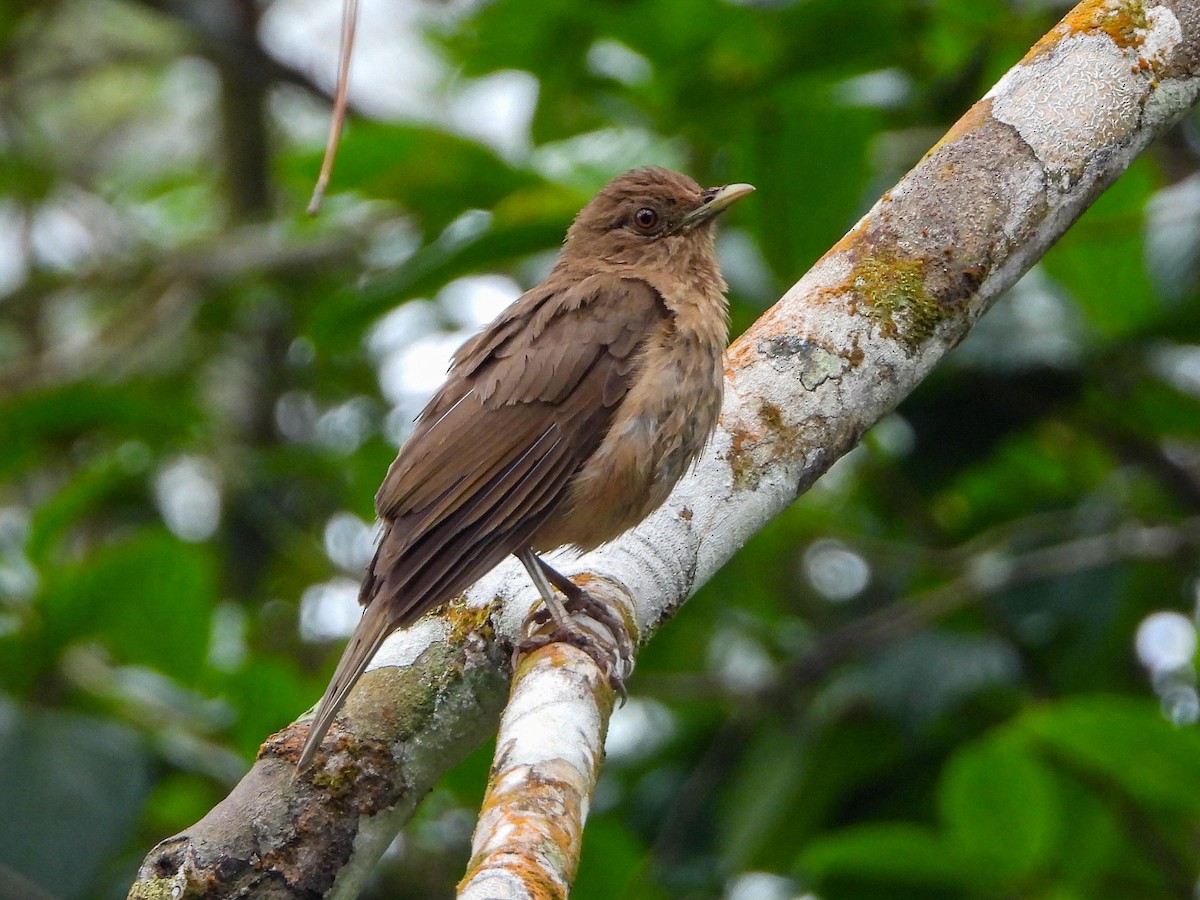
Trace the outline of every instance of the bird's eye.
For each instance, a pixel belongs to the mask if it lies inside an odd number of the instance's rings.
[[[648,231],[654,228],[659,223],[659,215],[654,209],[647,207],[639,208],[633,217],[636,224],[641,230]]]

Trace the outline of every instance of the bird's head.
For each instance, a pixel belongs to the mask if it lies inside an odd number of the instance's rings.
[[[734,184],[705,189],[689,177],[660,167],[646,167],[630,171],[612,180],[581,210],[568,232],[562,258],[563,264],[599,264],[609,270],[620,270],[626,267],[654,267],[672,264],[710,264],[715,268],[712,225],[718,215],[738,200],[755,190],[750,184]]]

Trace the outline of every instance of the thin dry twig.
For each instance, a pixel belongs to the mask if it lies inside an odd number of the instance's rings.
[[[345,122],[347,109],[348,81],[359,12],[359,0],[344,0],[339,53],[338,77],[330,128],[321,169],[306,211],[311,216],[317,215],[330,180]]]

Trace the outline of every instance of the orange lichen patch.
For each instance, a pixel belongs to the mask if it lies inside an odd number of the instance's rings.
[[[1081,34],[1106,34],[1120,49],[1140,48],[1148,23],[1145,6],[1142,0],[1084,0],[1067,13],[1062,20],[1036,43],[1026,55],[1023,62],[1029,62],[1048,54],[1064,39]]]
[[[754,341],[751,336],[751,332],[747,332],[734,341],[726,352],[724,362],[724,374],[727,379],[733,376],[736,372],[749,366],[758,356]],[[752,330],[757,333],[757,328]]]
[[[843,253],[853,249],[860,244],[865,237],[867,230],[872,225],[872,216],[868,215],[863,218],[822,256],[820,260],[824,260],[836,254]],[[887,203],[891,202],[891,191],[886,191],[877,202],[877,206],[882,206]]]
[[[1127,0],[1121,3],[1114,0],[1088,0],[1073,8],[1060,23],[1071,34],[1104,32],[1122,49],[1140,47],[1149,23],[1144,4],[1141,0]]]
[[[739,337],[727,350],[723,360],[723,375],[727,381],[733,379],[739,371],[747,367],[758,355],[754,352],[753,341],[745,341]]]
[[[853,299],[845,294],[841,285],[803,284],[804,294],[800,304],[786,298],[764,313],[752,327],[735,339],[726,352],[724,360],[724,374],[727,379],[735,378],[738,372],[751,366],[763,356],[779,356],[770,352],[773,347],[796,347],[808,340],[797,337],[799,328],[796,310],[801,307],[810,308],[826,303],[842,304]],[[824,266],[827,271],[845,267],[844,260],[832,258],[860,246],[866,241],[867,229],[871,222],[868,216],[813,265],[810,274],[821,271]]]
[[[560,848],[550,837],[545,835],[524,816],[506,814],[497,824],[508,832],[502,848],[493,848],[479,854],[470,861],[465,874],[457,887],[460,893],[475,879],[491,871],[502,870],[509,873],[535,900],[566,900],[569,882],[547,869],[541,860],[552,847],[556,856]],[[487,814],[488,808],[485,804],[480,817]]]
[[[735,340],[726,351],[724,362],[724,373],[727,378],[733,376],[738,370],[748,367],[760,357],[760,343],[777,335],[789,334],[790,324],[782,301],[764,313],[754,325]]]
[[[966,134],[973,133],[989,120],[992,114],[992,98],[984,98],[967,110],[950,128],[924,155],[923,160],[928,158],[942,147],[957,140]]]
[[[603,678],[589,678],[585,691],[590,692],[600,716],[599,729],[586,738],[591,751],[580,757],[572,747],[565,757],[549,752],[540,732],[529,734],[523,717],[541,714],[542,702],[530,704],[535,696],[524,692],[539,690],[533,679],[561,668],[577,666],[586,656],[583,650],[555,642],[526,654],[518,664],[508,711],[497,738],[497,751],[473,841],[473,857],[458,891],[472,897],[483,879],[505,876],[536,898],[565,898],[578,865],[587,803],[599,773],[603,728],[611,709],[611,692]],[[567,677],[575,681],[578,668]]]
[[[1139,75],[1153,70],[1153,64],[1143,56],[1139,56],[1130,67],[1130,71],[1135,75]],[[1153,82],[1152,86],[1157,88],[1157,82]]]
[[[503,865],[496,866],[510,872],[519,879],[522,887],[526,889],[531,900],[564,900],[568,895],[566,886],[558,883],[542,869],[525,858],[516,857],[505,859]],[[472,869],[460,884],[460,890],[474,877],[492,866],[481,866],[478,870]]]
[[[755,464],[752,451],[759,441],[759,435],[741,428],[737,428],[731,432],[731,445],[726,458],[732,472],[734,489],[752,489],[757,483],[757,478],[754,474]]]
[[[539,843],[544,836],[550,836],[565,850],[569,850],[568,842],[576,838],[581,832],[582,797],[578,791],[585,786],[579,782],[578,773],[565,762],[560,762],[558,766],[566,777],[554,777],[548,770],[555,768],[555,761],[547,760],[535,767],[521,765],[494,772],[489,789],[481,808],[481,818],[493,811],[501,813],[507,824],[515,826],[517,835],[534,836]],[[499,786],[510,779],[514,786],[507,789]],[[516,842],[509,840],[505,843],[510,847]]]
[[[1071,34],[1070,28],[1066,25],[1064,20],[1049,31],[1033,45],[1023,58],[1020,64],[1028,64],[1050,54],[1059,44],[1063,39]]]
[[[785,430],[785,426],[780,408],[776,405],[764,399],[760,403],[758,411],[760,420],[767,429],[777,433]]]
[[[262,759],[268,756],[278,756],[293,763],[299,758],[299,754],[307,736],[309,723],[303,722],[293,722],[285,728],[271,735],[260,746],[255,759]],[[337,724],[336,721],[330,729],[331,734]]]
[[[569,880],[573,877],[579,856],[582,834],[584,796],[579,791],[588,787],[571,778],[555,778],[544,770],[554,767],[552,761],[536,767],[519,766],[493,773],[493,779],[480,811],[480,821],[489,823],[491,833],[504,832],[502,851],[506,858],[505,867],[511,867],[511,856],[523,857],[529,870],[550,881],[556,880],[534,861],[545,856],[557,863],[565,863],[561,873]],[[484,841],[485,849],[475,863],[482,865],[497,851],[496,845]],[[513,781],[514,787],[504,789],[496,786],[508,780]]]
[[[458,889],[460,895],[474,879],[487,874],[489,870],[502,870],[508,872],[528,893],[533,900],[564,900],[568,895],[568,886],[559,881],[529,857],[510,851],[501,854],[484,854],[477,860],[472,860],[463,879],[459,882]]]

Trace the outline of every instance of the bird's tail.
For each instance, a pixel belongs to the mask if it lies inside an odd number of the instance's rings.
[[[369,662],[397,623],[385,612],[387,604],[377,602],[369,605],[364,612],[363,617],[346,647],[330,682],[318,705],[297,763],[297,770],[302,771],[310,765],[335,717]]]

